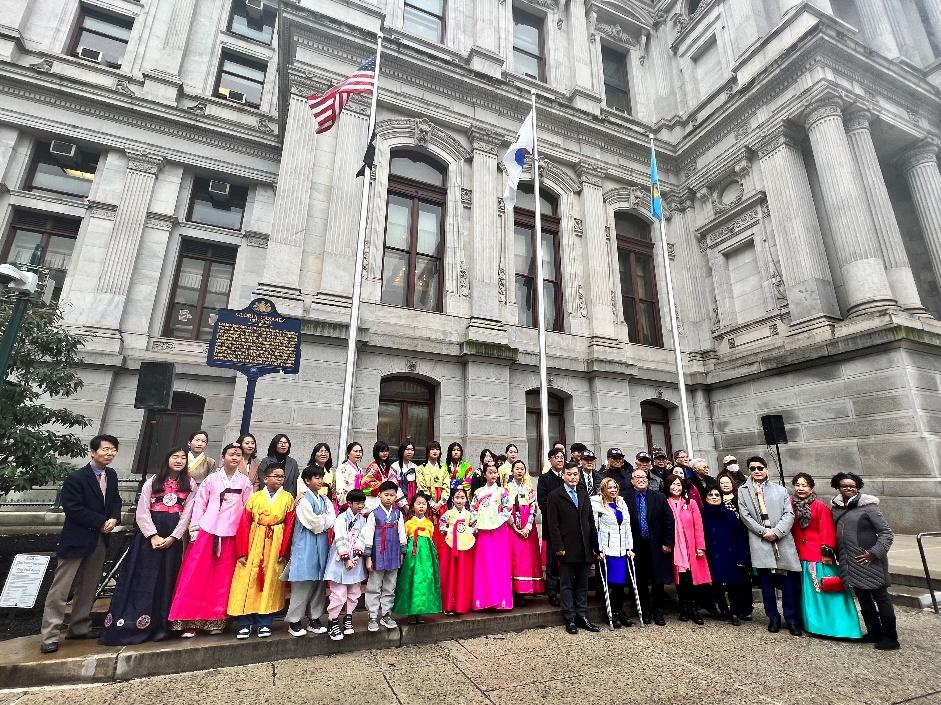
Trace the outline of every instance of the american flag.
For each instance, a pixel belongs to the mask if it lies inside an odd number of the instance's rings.
[[[375,81],[376,56],[372,55],[352,75],[333,86],[322,95],[310,95],[307,99],[308,104],[313,113],[318,125],[316,133],[320,134],[330,130],[337,120],[340,113],[348,102],[353,94],[369,93],[374,89]]]

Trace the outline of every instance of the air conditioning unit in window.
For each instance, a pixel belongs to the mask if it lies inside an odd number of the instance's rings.
[[[210,180],[208,190],[210,198],[216,202],[223,203],[228,201],[230,192],[230,184],[220,180]]]
[[[245,103],[245,96],[243,92],[229,90],[227,95],[227,99],[231,101],[243,104]]]
[[[264,0],[245,0],[246,13],[251,17],[256,18],[262,17],[265,7]]]
[[[49,149],[50,155],[60,163],[69,164],[74,164],[79,161],[80,155],[77,145],[61,140],[52,140]]]
[[[78,51],[78,55],[80,58],[98,63],[104,63],[102,52],[88,47],[79,47]]]

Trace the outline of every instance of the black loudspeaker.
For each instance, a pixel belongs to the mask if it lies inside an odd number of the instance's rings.
[[[142,362],[140,367],[134,407],[138,409],[166,410],[171,407],[174,383],[175,367],[173,363],[157,362]]]
[[[763,415],[761,419],[766,445],[788,444],[788,441],[784,421],[782,415]]]

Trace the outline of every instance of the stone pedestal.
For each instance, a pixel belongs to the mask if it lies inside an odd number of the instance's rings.
[[[870,131],[871,113],[861,110],[852,113],[845,118],[845,125],[848,139],[858,170],[881,249],[892,294],[904,310],[917,315],[926,313],[920,299],[902,238],[889,197]]]
[[[904,160],[905,173],[917,215],[927,247],[935,275],[941,282],[941,172],[938,165],[938,144],[933,141],[926,141],[917,145],[906,154]]]
[[[811,107],[806,119],[806,125],[816,163],[821,173],[820,184],[824,207],[831,225],[835,251],[838,261],[832,264],[840,268],[846,297],[847,312],[850,317],[874,310],[898,307],[891,291],[882,258],[881,248],[868,212],[868,207],[844,127],[841,103],[834,99],[824,99]]]

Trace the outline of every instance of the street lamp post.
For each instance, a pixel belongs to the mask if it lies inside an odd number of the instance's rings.
[[[0,383],[5,381],[14,344],[31,296],[36,292],[38,284],[38,275],[34,272],[21,270],[11,264],[1,264],[0,269],[0,282],[9,292],[13,293],[16,299],[8,322],[0,342]],[[40,246],[36,246],[31,256],[30,265],[36,268],[40,263],[42,256],[42,250]]]

